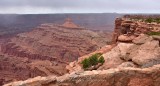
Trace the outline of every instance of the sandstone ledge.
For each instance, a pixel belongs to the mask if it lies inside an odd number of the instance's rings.
[[[24,81],[13,82],[5,85],[3,86],[159,86],[160,82],[160,65],[154,65],[153,67],[141,69],[142,68],[129,68],[131,67],[125,68],[118,68],[106,70],[97,70],[89,71],[73,72],[71,74],[67,74],[63,76],[57,77],[52,76],[46,77],[38,77]]]

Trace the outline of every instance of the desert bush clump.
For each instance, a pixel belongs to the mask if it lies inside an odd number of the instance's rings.
[[[91,65],[97,65],[98,63],[98,59],[97,55],[91,55],[93,56],[89,57],[89,61]]]
[[[85,69],[98,64],[99,63],[103,64],[105,62],[104,58],[101,53],[97,53],[93,55],[88,58],[86,58],[80,63],[82,64],[84,69]]]

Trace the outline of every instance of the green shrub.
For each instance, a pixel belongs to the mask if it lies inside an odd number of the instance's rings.
[[[151,36],[154,35],[159,35],[160,37],[160,32],[148,32],[150,33],[146,33]]]
[[[84,69],[90,67],[90,64],[89,59],[85,58],[82,62],[83,66]]]
[[[102,55],[99,59],[99,63],[102,63],[102,65],[105,61],[103,56]]]
[[[98,63],[98,56],[99,55],[96,54],[92,55],[90,58],[89,56],[89,61],[91,65],[97,65]]]
[[[84,69],[85,69],[98,64],[98,63],[102,63],[102,65],[105,61],[104,58],[101,53],[97,53],[93,55],[88,58],[86,58],[80,63],[82,64]]]

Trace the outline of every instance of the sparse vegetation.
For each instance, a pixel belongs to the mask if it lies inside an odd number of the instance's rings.
[[[160,36],[160,32],[151,32],[147,33],[148,35],[153,36],[151,35],[156,35]]]
[[[97,53],[93,55],[88,58],[86,58],[80,63],[82,64],[84,69],[85,69],[98,64],[99,63],[103,64],[105,62],[104,58],[101,53]]]
[[[151,18],[149,18],[144,21],[148,23],[154,22],[155,21]]]
[[[148,23],[150,23],[155,22],[159,24],[160,22],[160,18],[159,17],[155,18],[150,17],[148,18],[130,18],[131,20],[138,21],[142,21]]]
[[[159,23],[160,23],[160,18],[147,18],[145,21],[145,22],[150,23],[154,22]]]

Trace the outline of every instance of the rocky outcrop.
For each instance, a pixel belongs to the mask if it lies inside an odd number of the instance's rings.
[[[144,19],[143,18],[142,16],[142,18],[134,16],[127,16],[129,17],[117,18],[115,21],[115,27],[112,40],[114,44],[115,43],[118,41],[129,42],[127,41],[131,42],[132,41],[134,37],[141,35],[139,34],[144,34],[152,31],[153,32],[159,32],[160,30],[160,24],[156,23],[152,22],[154,23],[148,23],[140,20]]]
[[[122,59],[120,58],[125,57],[126,54],[129,47],[133,46],[133,44],[120,43],[110,51],[106,53],[103,54],[103,55],[105,59],[105,63],[98,69],[101,70],[106,69],[115,68],[124,62],[126,62]]]
[[[141,34],[141,35],[135,38],[134,41],[135,42],[126,43],[122,42],[118,42],[116,46],[112,47],[105,47],[107,51],[108,48],[108,51],[106,52],[102,52],[103,54],[104,60],[105,58],[105,63],[97,69],[100,70],[105,70],[113,68],[122,67],[133,67],[137,68],[138,67],[143,68],[150,67],[152,66],[160,63],[160,47],[159,42],[158,40],[153,38],[152,36],[148,36],[144,35]],[[67,69],[71,72],[79,70],[83,70],[80,63],[81,63],[84,58],[88,58],[90,55],[84,57],[80,57],[78,61],[75,61],[71,63],[67,67]],[[94,53],[98,53],[98,50],[97,52]],[[94,54],[93,52],[91,55]],[[100,49],[99,51],[101,51]]]
[[[147,65],[151,64],[153,65],[157,63],[157,62],[160,63],[159,61],[160,59],[160,52],[159,41],[153,40],[154,41],[150,41],[143,44],[139,46],[135,45],[129,50],[131,51],[126,54],[128,54],[128,58],[130,59],[137,64],[143,66],[143,65]]]
[[[136,37],[134,36],[129,36],[125,35],[121,35],[118,37],[118,41],[123,42],[132,42],[132,40]]]
[[[66,68],[69,72],[69,73],[77,71],[79,71],[83,70],[82,67],[81,63],[84,59],[89,57],[93,55],[93,54],[100,53],[104,54],[105,53],[111,51],[111,49],[115,47],[117,45],[108,45],[96,51],[81,57],[79,57],[77,61],[70,62],[69,65],[66,66]],[[114,60],[116,60],[115,58]],[[111,60],[111,59],[110,58],[110,60]],[[111,66],[111,65],[110,64],[110,66]],[[101,67],[100,66],[100,68],[101,68]]]
[[[118,43],[118,45],[110,51],[105,54],[104,54],[104,56],[106,60],[106,63],[104,63],[104,68],[101,69],[107,69],[107,68],[105,68],[105,67],[107,67],[108,64],[110,64],[111,61],[110,61],[110,59],[113,60],[113,62],[112,63],[116,63],[117,65],[120,65],[123,61],[129,61],[129,62],[133,62],[136,65],[140,67],[149,67],[155,65],[155,64],[159,64],[160,63],[160,46],[159,46],[159,41],[158,40],[154,40],[152,36],[144,36],[144,35],[141,35],[133,40],[134,42],[133,43]],[[114,61],[114,57],[117,61]],[[112,64],[112,67],[114,67],[114,65]],[[123,60],[122,62],[121,60]],[[110,59],[107,58],[110,58]],[[120,60],[120,59],[122,59]],[[119,60],[118,59],[119,59]],[[119,63],[120,62],[120,63]]]
[[[67,74],[63,76],[59,77],[52,76],[46,77],[38,77],[24,81],[13,82],[5,85],[3,86],[24,86],[22,85],[29,86],[159,86],[160,82],[160,76],[159,78],[160,72],[160,65],[155,65],[155,66],[148,68],[141,69],[139,68],[130,68],[132,67],[124,68],[119,68],[106,70],[102,70],[96,71],[97,70],[91,71],[84,71],[76,73]]]
[[[159,65],[160,63],[160,45],[159,36],[151,36],[144,34],[152,31],[152,29],[148,29],[149,25],[148,27],[149,24],[130,20],[126,20],[122,18],[118,18],[115,23],[116,25],[113,37],[113,43],[117,44],[116,46],[112,47],[105,47],[105,49],[109,51],[105,52],[103,52],[103,56],[105,60],[105,63],[96,70],[91,71],[88,73],[93,74],[92,72],[95,71],[93,72],[99,75],[95,78],[98,79],[99,80],[98,76],[102,78],[104,76],[100,76],[101,73],[98,73],[98,71],[105,71],[113,69],[113,68],[120,69],[132,68],[134,70],[138,69],[143,70],[147,69],[148,71],[156,71],[154,72],[150,73],[149,75],[156,74],[154,73],[158,71],[153,70],[155,69],[151,69],[156,65]],[[101,85],[108,86],[146,86],[147,83],[147,86],[157,86],[159,85],[158,80],[159,82],[159,76],[157,76],[157,80],[154,80],[152,77],[148,76],[146,77],[145,73],[146,74],[148,74],[148,72],[144,71],[143,72],[138,74],[138,78],[137,75],[135,73],[131,72],[129,73],[128,69],[126,74],[125,72],[126,75],[120,74],[118,76],[114,75],[112,76],[115,76],[114,80],[110,80],[112,79],[111,77],[107,80],[103,78],[102,81],[105,80],[106,80],[106,82],[100,83],[96,83],[89,81],[82,85],[86,86],[87,85],[92,86],[97,86]],[[85,58],[87,58],[91,55],[89,55],[85,57],[80,57],[78,61],[75,61],[71,63],[70,64],[67,68],[71,73],[84,70],[82,69],[80,62]],[[128,73],[135,74],[135,75],[132,76],[128,75]],[[122,75],[124,76],[123,78],[117,78]],[[78,83],[78,84],[75,85],[80,85],[79,82],[78,81],[74,81]],[[74,83],[70,84],[67,85],[71,86],[74,85],[72,84]],[[84,75],[85,78],[90,76]],[[141,78],[143,75],[143,73],[145,77],[142,78]],[[85,80],[83,81],[87,80],[83,78],[82,80]],[[93,82],[94,78],[91,79]],[[110,82],[115,82],[111,84],[110,83]],[[154,27],[154,25],[153,25],[150,27]],[[125,79],[124,77],[125,77],[127,78]],[[142,25],[147,25],[145,26]],[[106,75],[108,74],[107,72]],[[122,79],[122,83],[121,81]]]

